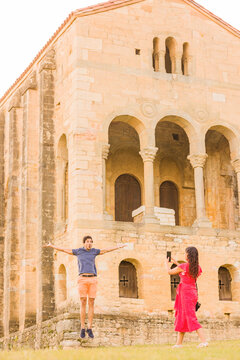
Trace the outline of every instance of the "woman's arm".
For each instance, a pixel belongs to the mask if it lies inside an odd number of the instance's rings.
[[[105,249],[101,249],[99,255],[102,255],[108,252],[114,251],[124,247],[127,245],[125,244],[123,245],[121,245],[115,248]]]
[[[172,258],[171,257],[171,262],[176,265],[179,266],[180,264],[178,261]]]
[[[58,251],[64,252],[70,255],[73,255],[72,250],[73,249],[68,249],[55,246],[49,242],[48,244],[43,246],[44,247],[50,247]]]
[[[166,258],[165,261],[165,267],[169,275],[175,275],[181,273],[183,270],[178,266],[172,269],[170,267],[171,261],[170,263],[168,258]]]

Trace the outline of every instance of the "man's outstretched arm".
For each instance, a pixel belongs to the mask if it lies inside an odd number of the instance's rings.
[[[117,247],[108,249],[101,249],[99,255],[102,255],[109,252],[117,250],[126,246],[126,244],[122,245],[121,245]]]
[[[55,246],[49,242],[48,244],[43,246],[44,247],[50,247],[58,251],[64,252],[70,255],[73,255],[72,250],[73,249],[68,249]]]

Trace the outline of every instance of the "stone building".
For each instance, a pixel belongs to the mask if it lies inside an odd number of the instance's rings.
[[[165,251],[172,251],[173,257],[184,262],[184,248],[194,244],[199,250],[203,274],[198,282],[200,302],[199,318],[207,329],[209,338],[232,338],[239,335],[240,307],[240,209],[239,205],[240,179],[240,64],[240,32],[191,0],[115,0],[72,12],[24,72],[0,100],[0,236],[1,241],[0,302],[1,346],[23,342],[40,346],[59,344],[71,344],[77,340],[79,304],[77,289],[77,264],[74,256],[54,252],[43,247],[49,240],[60,246],[71,248],[81,247],[83,235],[92,234],[97,248],[105,248],[128,242],[127,248],[97,258],[99,286],[96,308],[95,333],[99,328],[111,330],[111,343],[119,344],[173,341],[173,307],[178,277],[169,277],[164,268]],[[109,333],[105,332],[99,343],[108,344]],[[47,332],[50,326],[52,337]]]

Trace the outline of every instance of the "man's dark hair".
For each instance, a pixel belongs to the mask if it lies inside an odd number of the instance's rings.
[[[87,239],[92,239],[92,237],[88,235],[86,236],[84,236],[83,239],[83,243],[85,243]]]

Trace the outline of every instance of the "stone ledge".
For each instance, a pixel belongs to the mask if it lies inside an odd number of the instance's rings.
[[[41,328],[33,326],[26,329],[22,332],[17,332],[12,334],[7,338],[0,338],[0,349],[17,349],[21,347],[36,348],[77,348],[83,346],[93,347],[98,346],[115,346],[145,344],[153,344],[174,343],[176,339],[176,334],[174,330],[174,317],[166,315],[143,315],[139,316],[135,315],[99,314],[95,314],[93,330],[95,335],[94,341],[87,338],[83,341],[79,339],[80,323],[78,312],[68,312],[55,317],[42,323]],[[235,339],[239,339],[240,333],[240,319],[230,319],[226,320],[210,319],[200,319],[206,333],[207,337],[210,341]],[[186,341],[197,341],[196,334],[186,334]]]

